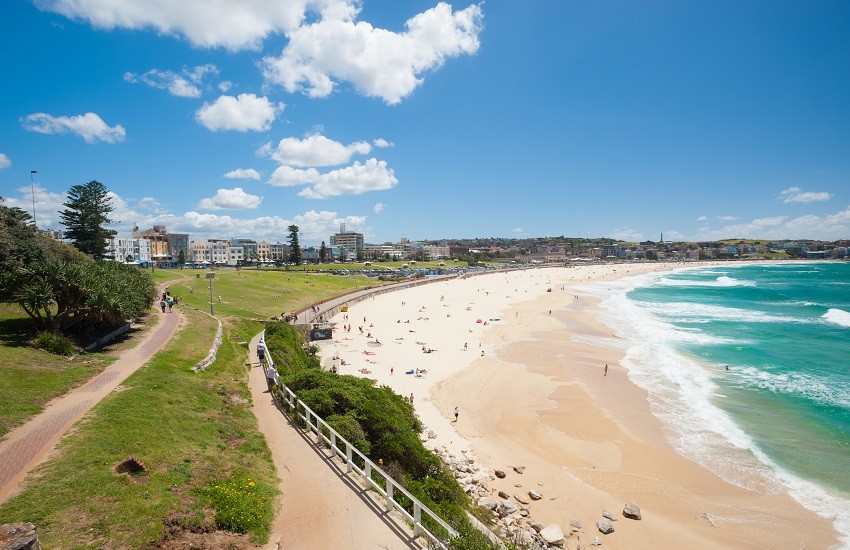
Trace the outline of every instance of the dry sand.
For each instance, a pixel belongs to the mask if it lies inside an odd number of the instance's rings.
[[[454,454],[469,450],[488,471],[504,470],[508,477],[487,482],[489,489],[519,496],[536,489],[544,497],[528,505],[532,520],[545,525],[555,523],[568,533],[570,520],[579,519],[584,527],[565,541],[569,549],[599,536],[607,548],[827,548],[839,544],[832,523],[804,508],[786,494],[766,494],[732,485],[678,453],[667,442],[662,424],[651,414],[646,393],[631,382],[620,364],[623,348],[571,341],[576,334],[582,342],[614,341],[611,331],[597,321],[598,305],[571,285],[681,267],[674,264],[637,264],[535,269],[475,276],[406,289],[364,300],[330,320],[337,323],[333,340],[320,343],[325,368],[336,365],[340,373],[366,377],[412,398],[423,424],[438,437],[425,441],[429,448],[444,447]],[[594,526],[606,508],[617,518],[614,534],[601,535]],[[642,521],[623,519],[621,512],[626,501],[634,501],[642,508]],[[510,468],[519,465],[527,467],[521,476]],[[419,377],[405,372],[425,369],[426,373]],[[454,407],[459,407],[459,420],[454,424]],[[605,363],[611,370],[603,377]]]

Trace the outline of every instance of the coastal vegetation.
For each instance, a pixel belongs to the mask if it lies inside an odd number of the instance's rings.
[[[303,350],[304,337],[290,324],[280,322],[266,325],[265,340],[268,350],[276,360],[280,379],[303,401],[332,427],[373,461],[382,463],[385,470],[412,494],[460,532],[462,536],[453,542],[453,548],[476,549],[487,549],[493,546],[480,532],[470,528],[466,513],[471,506],[463,490],[447,467],[437,456],[425,448],[419,438],[422,426],[415,414],[412,404],[386,386],[374,387],[369,380],[349,375],[338,375],[322,370],[318,358]],[[439,533],[441,529],[437,524],[428,524],[429,518],[424,515],[423,519],[431,532]]]

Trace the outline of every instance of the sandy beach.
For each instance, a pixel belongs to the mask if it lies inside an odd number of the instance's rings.
[[[564,547],[587,546],[597,535],[607,548],[830,548],[840,544],[832,523],[801,506],[787,494],[758,486],[748,490],[731,484],[676,452],[668,442],[663,424],[651,413],[646,393],[631,382],[619,362],[626,350],[609,329],[598,321],[599,305],[574,286],[637,274],[679,268],[680,264],[637,264],[534,269],[469,277],[388,293],[359,303],[330,320],[337,324],[333,339],[319,344],[325,367],[368,378],[413,398],[416,410],[426,428],[426,447],[460,456],[468,451],[488,474],[486,494],[495,499],[499,490],[525,501],[532,489],[543,496],[527,504],[528,518],[515,514],[516,525],[527,530],[530,520],[546,526],[554,523],[570,534],[570,521],[578,520],[582,526],[565,540]],[[613,534],[603,535],[595,528],[604,508],[615,518]],[[629,500],[641,506],[641,521],[623,518],[622,509]],[[507,473],[503,480],[492,475],[496,469]],[[515,466],[525,466],[522,475],[511,469]],[[454,423],[455,406],[460,414]]]

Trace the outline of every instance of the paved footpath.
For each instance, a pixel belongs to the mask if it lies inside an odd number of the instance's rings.
[[[160,322],[151,330],[137,346],[122,353],[116,361],[83,385],[54,400],[38,415],[23,425],[10,432],[0,444],[0,503],[11,497],[15,489],[28,473],[45,460],[65,433],[88,411],[163,348],[176,331],[182,316],[176,307],[172,312],[161,314]]]
[[[341,468],[313,446],[300,430],[293,426],[277,408],[267,389],[264,373],[256,355],[258,336],[251,340],[249,354],[250,361],[249,386],[252,396],[252,408],[271,451],[280,482],[278,487],[282,494],[279,508],[275,512],[268,549],[284,548],[288,550],[330,548],[337,550],[382,549],[387,550],[420,549],[419,545],[412,541],[408,529],[398,527],[405,522],[390,516]]]

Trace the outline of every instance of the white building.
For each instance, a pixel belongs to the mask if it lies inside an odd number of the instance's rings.
[[[117,262],[124,263],[143,264],[151,261],[151,242],[146,239],[137,239],[126,237],[114,237],[107,240],[107,247],[106,256],[111,258]]]

